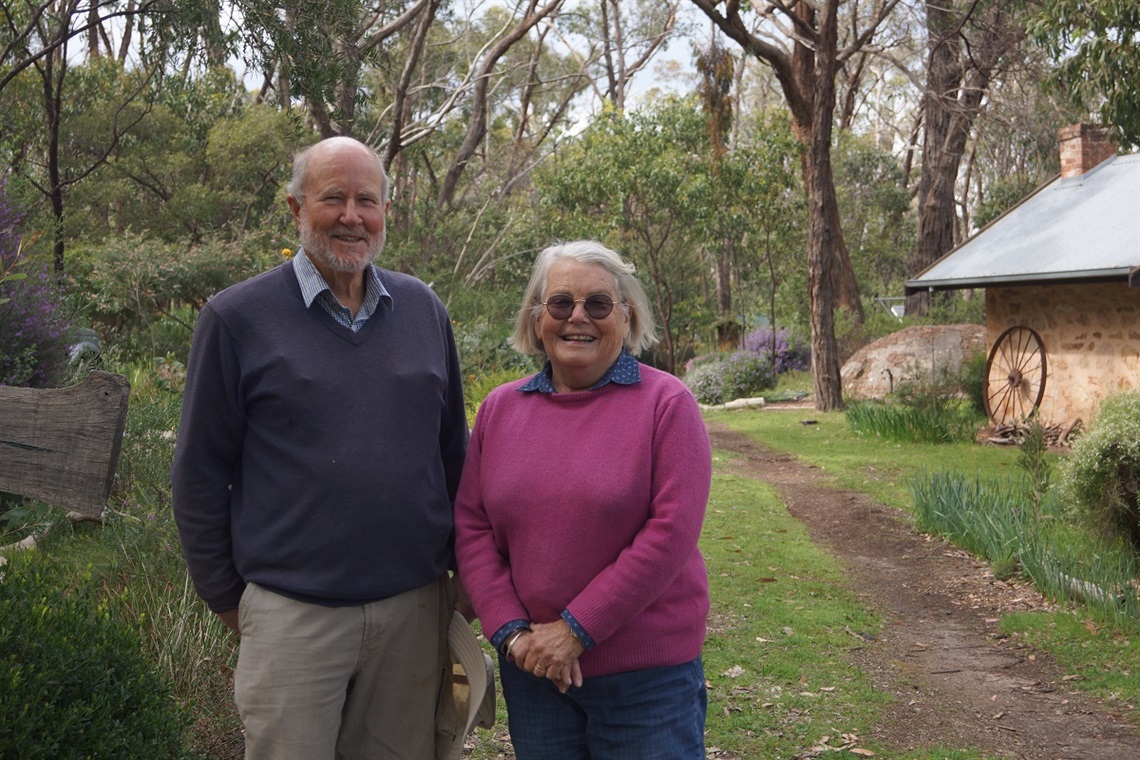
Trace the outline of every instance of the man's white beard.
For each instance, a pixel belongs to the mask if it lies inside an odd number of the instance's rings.
[[[343,228],[334,228],[326,234],[316,233],[307,221],[303,220],[299,227],[300,239],[303,249],[319,263],[336,272],[353,274],[361,271],[378,257],[384,246],[386,239],[386,224],[377,236],[368,238],[368,246],[363,257],[343,258],[332,253],[332,235],[338,231],[350,231]]]

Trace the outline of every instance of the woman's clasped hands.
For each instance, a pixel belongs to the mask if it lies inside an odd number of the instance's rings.
[[[532,624],[529,631],[525,631],[509,646],[508,659],[521,669],[538,677],[553,681],[561,693],[565,693],[571,686],[580,687],[583,682],[579,658],[585,649],[563,619],[552,623]]]

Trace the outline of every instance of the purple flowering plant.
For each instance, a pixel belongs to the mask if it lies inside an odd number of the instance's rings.
[[[69,326],[62,292],[46,262],[27,253],[27,243],[19,231],[24,216],[9,199],[6,181],[0,181],[0,385],[38,387],[53,387],[63,381],[67,368],[67,343]]]
[[[789,371],[805,371],[810,367],[811,353],[810,346],[786,328],[777,328],[774,332],[770,326],[760,326],[745,335],[743,349],[748,352],[775,356],[774,366],[777,374],[782,374]],[[773,352],[773,337],[776,345]]]

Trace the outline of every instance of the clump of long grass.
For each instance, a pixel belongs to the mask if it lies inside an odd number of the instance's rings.
[[[102,586],[135,623],[142,635],[143,646],[171,684],[174,698],[195,717],[195,727],[187,738],[189,746],[203,756],[220,757],[227,753],[215,749],[240,731],[240,722],[233,707],[231,675],[236,662],[237,640],[195,594],[187,572],[170,503],[170,473],[181,406],[183,367],[168,357],[124,368],[132,387],[120,466],[110,499],[111,507],[99,536],[104,561]]]
[[[1019,555],[1024,534],[1030,525],[1019,485],[1011,482],[987,481],[948,472],[935,472],[912,483],[917,526],[922,530],[946,536],[962,547],[995,563],[1006,563]]]
[[[938,443],[967,442],[973,440],[977,426],[977,417],[968,404],[955,399],[939,404],[921,405],[873,400],[851,402],[846,409],[846,419],[852,430],[858,434],[875,436],[899,443]]]
[[[873,435],[897,443],[944,443],[972,441],[979,423],[979,414],[967,396],[963,396],[964,376],[945,371],[938,373],[917,370],[913,377],[899,384],[887,400],[853,401],[847,408],[846,419],[853,431],[862,435]]]
[[[1021,572],[1048,598],[1058,603],[1081,603],[1096,617],[1126,629],[1140,624],[1140,601],[1134,581],[1137,569],[1135,560],[1123,546],[1105,544],[1079,526],[1065,522],[1063,506],[1051,491],[1040,496],[1040,482],[1028,477],[1015,480],[988,480],[947,472],[925,473],[910,484],[919,528],[946,537],[958,545],[990,561],[998,578]]]

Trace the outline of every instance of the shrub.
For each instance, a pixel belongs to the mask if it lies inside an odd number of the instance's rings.
[[[66,758],[183,758],[182,733],[188,721],[171,699],[169,686],[157,674],[141,650],[140,637],[107,602],[95,599],[86,586],[68,592],[49,579],[42,562],[31,556],[16,555],[7,567],[0,588],[0,757],[17,757],[27,760]]]
[[[0,385],[39,387],[55,387],[64,381],[67,369],[67,343],[69,327],[62,293],[46,262],[30,257],[25,250],[26,242],[18,232],[23,216],[8,202],[5,184],[0,183],[0,271],[4,276],[0,281]]]
[[[724,403],[724,388],[720,374],[720,362],[713,360],[706,360],[691,365],[684,378],[686,384],[700,403],[712,405]]]
[[[963,358],[957,376],[958,384],[962,394],[970,402],[971,406],[979,416],[986,413],[984,398],[985,388],[985,371],[987,356],[984,350],[977,350],[969,353]]]
[[[810,369],[811,347],[801,337],[784,328],[773,329],[768,326],[761,326],[748,333],[744,339],[744,351],[775,357],[775,373],[780,374],[790,371],[804,371]]]
[[[500,369],[478,375],[471,374],[465,379],[464,390],[466,414],[469,425],[473,425],[479,408],[488,394],[499,385],[516,380],[529,374],[533,374],[535,370],[532,366],[529,370],[515,369]]]
[[[724,379],[726,399],[745,398],[775,387],[776,383],[776,372],[769,356],[746,351],[738,351],[728,356],[722,364],[722,375]]]
[[[1089,431],[1075,442],[1070,458],[1065,459],[1062,476],[1062,487],[1069,503],[1088,518],[1102,531],[1122,537],[1140,554],[1140,392],[1134,391],[1108,397],[1102,403]]]
[[[481,320],[466,322],[452,321],[461,366],[466,374],[471,375],[492,374],[500,372],[514,373],[515,378],[535,371],[535,359],[517,352],[510,346],[509,340],[513,322],[503,321],[497,325],[491,325],[486,321]]]
[[[130,359],[145,359],[170,353],[184,359],[198,310],[217,292],[281,263],[293,251],[282,247],[281,240],[269,234],[247,234],[234,241],[218,235],[194,245],[177,245],[130,232],[75,252],[71,269],[78,291],[85,294],[84,310],[105,337]]]
[[[747,351],[740,351],[711,360],[693,361],[685,377],[685,382],[699,402],[706,404],[721,404],[733,399],[753,396],[761,392],[776,387],[776,373],[768,356]]]

